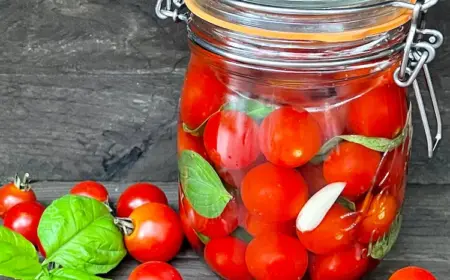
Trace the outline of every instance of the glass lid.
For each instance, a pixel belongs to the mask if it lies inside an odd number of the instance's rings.
[[[357,40],[369,36],[374,35],[394,29],[409,21],[411,14],[410,9],[402,8],[401,3],[411,3],[411,1],[373,0],[248,0],[185,0],[187,5],[194,15],[221,27],[239,32],[256,36],[285,39],[315,40],[336,42]]]

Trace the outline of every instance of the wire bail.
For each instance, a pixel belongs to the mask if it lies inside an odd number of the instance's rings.
[[[432,80],[427,64],[431,62],[435,57],[436,49],[442,45],[444,39],[442,33],[436,30],[430,29],[425,29],[425,22],[424,17],[429,8],[438,2],[434,0],[430,0],[423,3],[417,2],[414,6],[411,21],[411,26],[406,40],[403,57],[400,67],[394,72],[394,80],[399,87],[408,87],[412,85],[418,106],[425,133],[427,144],[428,157],[431,158],[436,148],[442,137],[442,121]],[[434,144],[432,139],[431,132],[422,96],[417,78],[421,71],[423,71],[426,83],[431,100],[436,121],[437,129]]]
[[[163,7],[163,4],[164,0],[157,0],[157,2],[155,6],[155,10],[156,14],[160,19],[163,19],[172,18],[174,22],[181,21],[187,22],[188,18],[188,12],[183,12],[185,13],[180,12],[180,10],[184,10],[185,6],[184,0],[166,0],[165,3],[165,7]],[[172,3],[176,7],[172,8]]]

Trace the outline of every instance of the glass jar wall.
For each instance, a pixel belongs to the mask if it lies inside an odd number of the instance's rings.
[[[258,60],[277,61],[331,61],[337,58],[353,58],[394,48],[404,39],[407,28],[403,26],[386,34],[343,43],[330,43],[273,39],[245,36],[212,25],[194,16],[190,24],[191,56],[180,101],[180,118],[178,126],[178,156],[180,176],[180,212],[186,236],[194,249],[200,254],[211,269],[224,279],[277,279],[348,280],[359,279],[376,266],[390,250],[399,232],[411,138],[409,106],[405,89],[397,86],[393,79],[393,74],[403,55],[399,49],[373,59],[344,66],[326,62],[322,67],[258,64]],[[233,54],[249,58],[248,62],[233,59]]]

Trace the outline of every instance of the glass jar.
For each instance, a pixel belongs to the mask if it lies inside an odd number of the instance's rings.
[[[439,35],[419,43],[415,34],[419,18],[428,2],[414,5],[407,2],[381,2],[376,0],[320,1],[275,1],[262,0],[236,1],[188,0],[187,4],[192,13],[188,20],[191,56],[180,100],[180,118],[178,126],[179,206],[185,233],[190,243],[214,272],[225,279],[303,279],[309,276],[311,280],[360,279],[379,263],[392,247],[399,233],[412,135],[411,112],[406,86],[413,84],[421,114],[424,108],[415,76],[435,56],[431,49],[438,47]],[[427,137],[429,133],[427,118],[422,115]]]

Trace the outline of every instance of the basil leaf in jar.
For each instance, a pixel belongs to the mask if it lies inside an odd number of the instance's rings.
[[[398,213],[397,216],[391,226],[389,232],[375,243],[369,244],[368,252],[371,257],[375,259],[381,260],[387,255],[394,245],[398,237],[401,227],[402,221],[402,217],[401,213]]]
[[[48,258],[42,263],[45,265],[53,262],[64,267],[84,271],[90,274],[104,274],[115,268],[126,255],[126,251],[123,241],[123,237],[119,229],[115,226],[113,217],[107,208],[100,202],[94,199],[80,196],[68,195],[54,201],[43,213],[38,229],[38,235]]]
[[[207,244],[210,240],[210,238],[199,232],[195,231],[195,232],[200,240],[203,244]]]
[[[224,107],[224,110],[230,110],[239,111],[247,114],[247,115],[255,120],[259,120],[264,118],[271,113],[277,108],[275,105],[267,104],[261,102],[254,99],[239,96],[231,99]]]
[[[220,178],[212,166],[200,155],[194,151],[184,150],[181,154],[178,162],[180,175],[180,179],[183,190],[186,197],[191,204],[193,208],[197,213],[206,218],[215,218],[219,217],[232,197],[225,188]]]
[[[349,210],[353,212],[357,211],[356,210],[356,206],[354,202],[342,196],[340,196],[337,200],[336,202],[343,206]]]
[[[244,228],[240,227],[238,227],[231,235],[247,243],[249,243],[253,238]]]
[[[216,114],[222,111],[227,105],[228,104],[223,104],[219,109],[219,110],[215,112],[206,118],[202,124],[196,128],[190,128],[184,123],[183,122],[182,127],[185,132],[190,134],[196,137],[203,135],[203,132],[208,121]]]
[[[40,264],[36,249],[35,248],[32,243],[27,240],[21,235],[3,226],[0,226],[0,275],[11,278],[28,280],[35,279],[43,270]]]
[[[98,277],[94,275],[89,274],[83,271],[74,269],[66,268],[60,268],[58,269],[52,270],[50,273],[50,279],[55,280],[75,280],[79,279],[90,280],[97,280],[106,279],[104,278]]]

